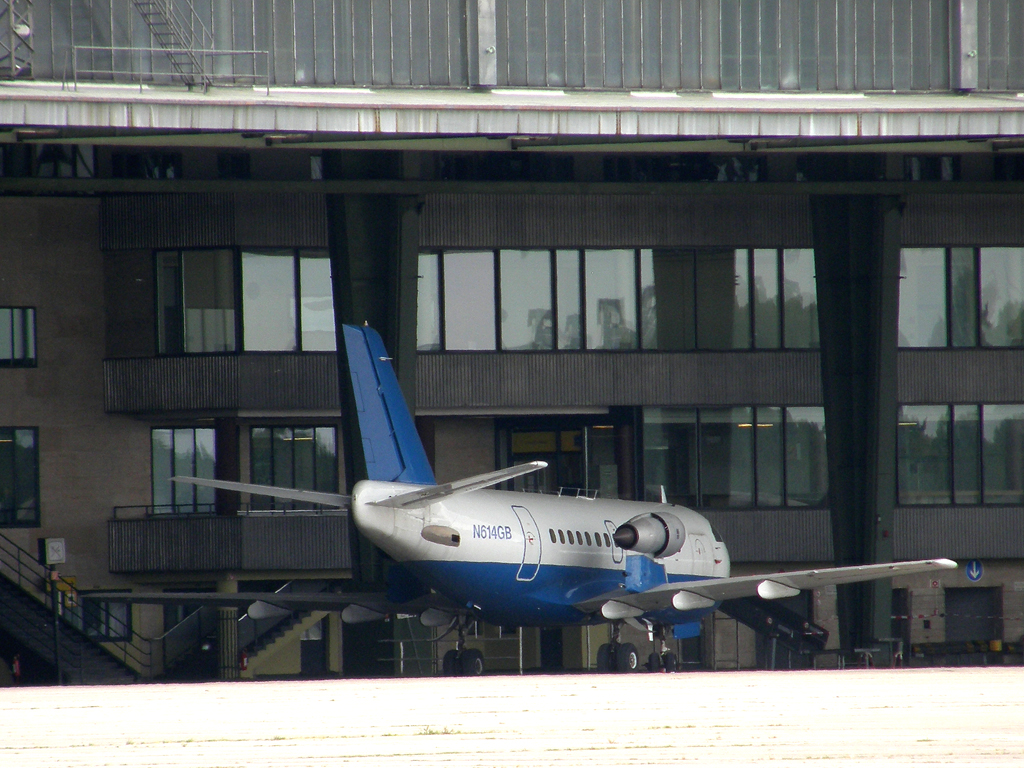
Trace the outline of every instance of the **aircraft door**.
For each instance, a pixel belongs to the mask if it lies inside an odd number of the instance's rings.
[[[713,551],[706,537],[702,535],[694,535],[690,537],[692,544],[693,570],[695,575],[713,575]]]
[[[523,555],[521,564],[516,576],[516,580],[526,582],[531,581],[536,577],[541,561],[541,552],[542,542],[538,527],[531,513],[525,507],[513,505],[512,509],[518,519],[523,535]]]
[[[621,563],[623,560],[623,550],[614,543],[614,534],[617,528],[616,524],[608,520],[604,520],[605,527],[608,534],[612,541],[612,557],[614,563]]]

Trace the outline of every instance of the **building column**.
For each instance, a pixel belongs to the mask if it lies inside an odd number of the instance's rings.
[[[829,472],[829,488],[835,560],[838,566],[891,561],[895,498],[897,393],[896,387],[901,201],[897,197],[821,196],[811,198],[821,350],[821,363]],[[859,647],[891,634],[891,582],[884,580],[838,588],[838,608],[841,642],[844,647]]]
[[[237,625],[238,621],[238,609],[234,607],[219,607],[218,612],[218,657],[219,679],[224,680],[237,680],[239,676],[239,654]],[[231,579],[218,582],[217,587],[217,593],[237,593],[238,589],[237,581]]]

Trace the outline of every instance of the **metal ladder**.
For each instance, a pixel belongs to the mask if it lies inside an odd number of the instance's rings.
[[[145,22],[156,44],[165,51],[171,68],[190,88],[198,84],[206,91],[212,83],[212,78],[205,65],[206,58],[205,53],[213,49],[213,38],[194,10],[191,0],[186,0],[185,4],[191,13],[187,18],[172,0],[131,0],[134,6]]]

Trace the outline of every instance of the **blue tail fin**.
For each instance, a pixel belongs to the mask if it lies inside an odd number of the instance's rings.
[[[392,481],[434,485],[435,479],[380,335],[371,328],[345,325],[344,330],[346,347],[355,397],[367,471],[369,480]]]

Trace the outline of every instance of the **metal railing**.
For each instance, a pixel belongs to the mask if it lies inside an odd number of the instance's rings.
[[[174,55],[190,55],[199,62],[200,71],[193,73],[211,84],[265,86],[269,95],[269,51],[251,50],[174,49],[156,47],[75,46],[72,50],[72,85],[77,90],[80,79],[92,81],[106,76],[117,82],[139,83],[140,92],[144,84],[178,80],[189,85],[186,75],[176,70],[171,62]],[[153,67],[154,57],[167,59],[168,71],[160,72]],[[95,65],[97,55],[109,58],[109,67]],[[225,58],[229,63],[222,68],[232,70],[228,72],[216,72]],[[93,59],[92,65],[79,59],[87,56]],[[127,62],[127,66],[115,66],[115,62]]]
[[[113,507],[112,514],[113,520],[162,518],[160,519],[214,517],[219,516],[213,503],[198,503],[196,504],[161,505],[134,505]],[[347,514],[346,510],[322,505],[315,505],[311,507],[288,509],[264,508],[249,504],[238,506],[237,515],[246,517],[303,516],[326,516]]]
[[[137,634],[130,625],[130,612],[126,620],[105,603],[89,603],[87,608],[79,598],[76,584],[61,577],[37,561],[36,557],[0,533],[0,574],[44,608],[55,612],[61,627],[69,627],[82,634],[126,666],[143,676],[149,676],[152,665],[152,649],[150,641]],[[56,637],[41,637],[44,646],[54,651],[54,659],[59,665],[58,654],[63,652],[64,644],[56,642]]]

